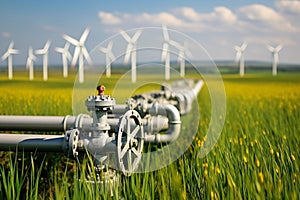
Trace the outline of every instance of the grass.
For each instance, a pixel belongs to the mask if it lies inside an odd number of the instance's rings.
[[[88,159],[79,167],[75,161],[63,157],[59,154],[21,153],[15,154],[0,152],[0,198],[7,199],[45,199],[93,199],[97,198],[106,199],[220,199],[258,199],[298,199],[300,188],[300,173],[299,169],[300,161],[300,123],[300,73],[291,74],[285,73],[275,77],[264,74],[247,74],[242,79],[237,75],[223,75],[227,98],[227,110],[224,128],[217,144],[209,154],[203,159],[199,159],[200,149],[206,139],[205,135],[210,121],[210,100],[207,88],[203,89],[198,97],[200,113],[199,129],[192,144],[181,157],[170,165],[157,171],[140,174],[134,174],[130,177],[120,176],[119,185],[111,191],[100,186],[84,182],[85,173],[95,174]],[[51,77],[47,83],[39,79],[31,82],[24,78],[23,74],[18,74],[15,80],[7,81],[4,75],[0,76],[0,114],[47,115],[66,115],[72,113],[72,93],[74,73],[67,79]],[[114,74],[111,79],[105,80],[108,94],[112,92],[112,88],[120,76]],[[138,92],[152,88],[148,86],[144,88],[139,88]]]

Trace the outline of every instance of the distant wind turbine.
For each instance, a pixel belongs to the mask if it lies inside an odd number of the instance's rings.
[[[29,47],[28,53],[27,64],[26,62],[26,67],[29,71],[29,79],[32,80],[34,79],[34,74],[33,61],[37,60],[36,59],[36,57],[33,53],[33,51],[32,47]]]
[[[238,62],[239,62],[240,72],[240,76],[244,76],[244,73],[245,69],[244,71],[245,66],[244,59],[244,52],[247,46],[247,43],[244,43],[240,46],[236,46],[234,47],[236,51],[236,56],[235,61]]]
[[[109,77],[111,76],[111,63],[115,58],[114,54],[112,52],[112,48],[113,44],[111,41],[107,44],[109,45],[105,48],[104,47],[100,47],[99,50],[103,52],[105,54],[106,58],[106,76]]]
[[[79,40],[77,40],[65,34],[62,36],[65,40],[69,42],[75,46],[75,49],[71,65],[72,65],[72,68],[74,68],[77,61],[77,59],[79,63],[78,68],[79,82],[82,83],[84,82],[84,57],[90,65],[92,65],[92,61],[85,46],[85,42],[90,31],[90,29],[88,28],[86,28],[81,36]]]
[[[128,43],[124,60],[124,62],[126,65],[129,61],[130,55],[131,57],[131,79],[133,83],[136,82],[136,64],[137,60],[136,55],[136,45],[137,41],[140,36],[142,32],[142,30],[137,30],[135,34],[134,34],[132,38],[125,32],[121,30],[120,33],[123,37]]]
[[[273,57],[273,61],[272,72],[273,76],[277,75],[277,69],[279,61],[279,53],[282,48],[282,45],[279,45],[275,47],[273,47],[269,45],[267,47],[270,52],[271,52]]]
[[[179,51],[178,54],[178,58],[177,60],[180,64],[180,76],[183,77],[185,76],[185,64],[186,56],[192,57],[191,52],[188,50],[187,45],[187,41],[185,41],[183,46],[178,43],[174,41],[170,41],[170,45],[171,44],[176,47]]]
[[[57,47],[56,46],[55,51],[62,54],[63,71],[63,77],[68,77],[68,59],[70,62],[72,58],[70,53],[69,50],[70,43],[66,42],[64,47],[63,48]]]
[[[35,51],[35,54],[42,55],[43,55],[43,79],[44,81],[48,80],[48,58],[49,48],[51,43],[49,39],[45,44],[43,49],[39,49]]]
[[[8,47],[8,50],[4,53],[2,57],[2,61],[5,61],[3,60],[8,59],[8,79],[12,80],[11,79],[13,78],[13,70],[12,59],[12,55],[20,53],[19,52],[19,50],[15,49],[13,49],[14,43],[15,42],[11,41]]]
[[[172,40],[170,40],[169,34],[166,26],[164,25],[162,25],[164,41],[163,43],[162,56],[162,61],[165,61],[165,80],[169,80],[170,78],[170,58],[169,45],[176,46],[174,47],[179,46],[177,47],[181,46],[176,42]],[[182,62],[183,63],[182,55],[183,51],[180,51],[181,54],[179,58]],[[182,48],[180,47],[180,49],[184,49]]]

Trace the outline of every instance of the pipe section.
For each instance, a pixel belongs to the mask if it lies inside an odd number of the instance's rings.
[[[1,134],[0,147],[0,151],[14,151],[18,149],[18,150],[31,152],[37,151],[44,152],[64,152],[65,137],[64,136],[56,135],[46,135],[26,134]]]

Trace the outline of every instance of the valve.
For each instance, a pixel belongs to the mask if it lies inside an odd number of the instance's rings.
[[[121,118],[119,125],[119,128],[117,138],[117,150],[118,164],[119,168],[126,176],[130,176],[137,168],[140,161],[143,149],[144,141],[144,134],[142,121],[140,116],[138,112],[134,110],[128,110]],[[134,128],[132,130],[132,124],[134,124]]]

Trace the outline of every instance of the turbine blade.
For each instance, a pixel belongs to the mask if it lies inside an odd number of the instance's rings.
[[[89,65],[93,65],[93,63],[87,50],[85,47],[82,47],[82,52],[87,61]]]
[[[39,50],[35,50],[35,54],[44,54],[44,49],[37,49]]]
[[[108,44],[107,49],[110,51],[111,50],[113,46],[113,42],[111,40]]]
[[[244,42],[241,46],[240,49],[243,51],[245,51],[246,47],[247,49],[248,44]]]
[[[173,46],[179,50],[181,50],[183,47],[178,43],[172,40],[169,40],[169,44]]]
[[[133,37],[132,38],[132,42],[134,42],[135,43],[138,39],[140,36],[142,32],[142,30],[137,30]]]
[[[70,43],[68,42],[66,42],[64,48],[64,50],[68,51],[69,47],[70,47]]]
[[[10,54],[9,54],[8,50],[5,54],[4,53],[2,57],[1,58],[3,62],[6,58],[8,58]]]
[[[52,41],[48,40],[45,45],[44,48],[45,52],[47,52],[50,46],[51,42]]]
[[[64,53],[64,49],[62,48],[57,47],[56,46],[55,51],[59,53]]]
[[[14,41],[11,41],[9,45],[8,49],[12,49],[14,45]]]
[[[65,34],[63,34],[62,37],[67,41],[76,46],[78,46],[79,43],[80,42],[75,39]]]
[[[76,64],[80,51],[80,47],[76,47],[74,53],[73,58],[71,64],[72,68],[74,68]]]
[[[19,54],[19,50],[15,49],[10,49],[9,53],[12,54]]]
[[[274,49],[278,52],[281,50],[283,46],[282,45],[279,45]]]
[[[88,26],[83,33],[79,41],[79,42],[83,44],[87,38],[88,35],[90,31],[90,29]]]
[[[165,25],[162,25],[163,32],[163,36],[165,41],[169,41],[169,36],[167,28]]]
[[[275,48],[269,45],[267,45],[267,49],[271,52],[274,52]]]
[[[131,42],[131,39],[127,33],[122,30],[121,29],[120,33],[127,42]]]
[[[104,53],[107,53],[108,51],[108,49],[103,47],[99,47],[99,50]]]

